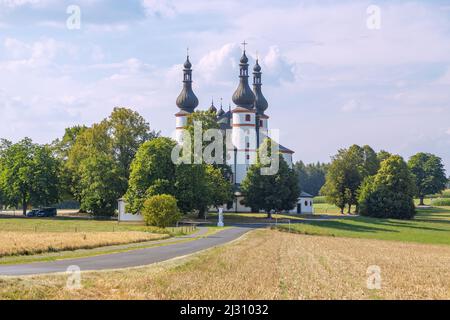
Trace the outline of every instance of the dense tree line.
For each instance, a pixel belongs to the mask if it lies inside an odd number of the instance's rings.
[[[306,165],[301,161],[295,163],[294,168],[297,173],[298,177],[298,182],[300,190],[310,194],[314,196],[318,196],[321,189],[325,183],[326,174],[329,164],[321,163],[319,162]]]

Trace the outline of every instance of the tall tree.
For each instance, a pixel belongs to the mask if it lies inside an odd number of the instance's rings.
[[[415,208],[413,198],[415,191],[415,187],[413,177],[402,157],[394,155],[382,162],[381,167],[376,175],[368,177],[363,184],[359,198],[359,211],[361,215],[382,218],[412,219],[415,214]]]
[[[111,145],[114,157],[117,161],[119,168],[123,173],[126,178],[128,178],[130,171],[130,166],[138,149],[144,142],[152,139],[158,136],[160,134],[150,130],[150,126],[142,116],[135,111],[125,108],[120,108],[116,107],[108,118],[104,120],[107,124],[108,130],[108,134],[112,141]]]
[[[271,214],[272,210],[279,212],[289,210],[293,208],[297,202],[300,192],[298,182],[298,177],[296,171],[290,168],[281,154],[277,154],[279,163],[279,169],[275,174],[269,175],[263,175],[261,170],[263,167],[258,157],[256,164],[251,165],[244,179],[241,184],[241,190],[244,196],[243,204],[257,211],[262,210],[266,212],[269,219],[272,218]],[[260,148],[268,148],[270,151],[270,141],[266,139],[263,143]]]
[[[2,163],[0,167],[0,187],[3,191],[3,199],[5,203],[11,206],[15,206],[21,202],[24,215],[30,204],[34,205],[45,206],[59,201],[59,163],[53,155],[49,147],[35,144],[28,137],[15,144],[10,144],[6,147],[4,147],[1,153]]]
[[[424,205],[424,197],[429,194],[440,193],[446,188],[447,179],[443,163],[441,158],[435,155],[428,153],[423,153],[421,152],[411,157],[407,164],[414,175],[417,193],[416,194],[420,200],[420,205]]]
[[[144,143],[139,149],[131,165],[131,172],[129,182],[129,186],[125,198],[128,204],[128,209],[133,213],[140,212],[145,201],[149,196],[159,194],[169,194],[174,195],[175,189],[175,165],[171,159],[171,153],[176,143],[169,138],[159,137]]]

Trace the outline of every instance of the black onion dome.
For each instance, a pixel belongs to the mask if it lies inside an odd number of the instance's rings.
[[[191,69],[192,65],[189,59],[189,56],[187,56],[187,58],[184,64],[184,68],[187,69]]]
[[[198,98],[196,96],[192,90],[193,89],[190,90],[185,87],[183,87],[183,89],[178,97],[176,101],[177,106],[182,110],[190,113],[194,111],[194,109],[198,106],[199,102]]]
[[[258,58],[255,65],[253,69],[254,70],[253,75],[254,76],[253,83],[253,88],[255,96],[255,108],[258,114],[264,114],[265,110],[267,110],[268,106],[268,103],[262,92],[261,88],[262,86],[262,79],[261,66],[259,65]]]
[[[261,72],[261,65],[260,67],[259,62],[257,58],[256,63],[253,69],[255,72]]]
[[[225,112],[222,107],[223,106],[221,106],[217,113],[217,116],[220,117],[225,114]]]
[[[238,87],[234,93],[232,99],[235,104],[240,107],[243,107],[248,109],[252,109],[255,101],[255,96],[248,83],[248,59],[244,51],[242,56],[240,60],[240,77],[239,75],[240,81]]]
[[[183,77],[184,75],[183,82],[183,88],[176,101],[177,106],[183,111],[187,112],[192,113],[199,103],[199,101],[192,89],[192,68],[191,70],[192,65],[189,60],[189,56],[187,56],[187,60],[184,64]]]
[[[208,111],[216,113],[217,112],[217,108],[214,106],[214,102],[212,101],[211,105],[208,110]]]

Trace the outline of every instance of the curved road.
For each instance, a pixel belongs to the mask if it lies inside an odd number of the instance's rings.
[[[115,269],[142,266],[171,259],[193,253],[232,241],[255,227],[256,226],[242,226],[229,228],[208,236],[187,242],[171,244],[156,247],[132,250],[124,252],[81,258],[60,260],[48,262],[39,262],[26,264],[12,265],[0,265],[0,276],[17,276],[65,272],[69,266],[76,265],[83,271]],[[205,232],[205,228],[201,228],[200,232],[192,236],[194,237],[200,235]]]

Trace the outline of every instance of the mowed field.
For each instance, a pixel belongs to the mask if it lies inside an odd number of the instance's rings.
[[[191,256],[145,267],[115,271],[82,273],[81,283],[83,287],[77,290],[66,288],[67,275],[58,275],[0,279],[0,298],[5,299],[439,299],[450,299],[450,246],[417,244],[378,240],[301,235],[265,229],[252,231],[235,242]],[[381,289],[367,288],[368,269],[371,265],[380,267]]]

